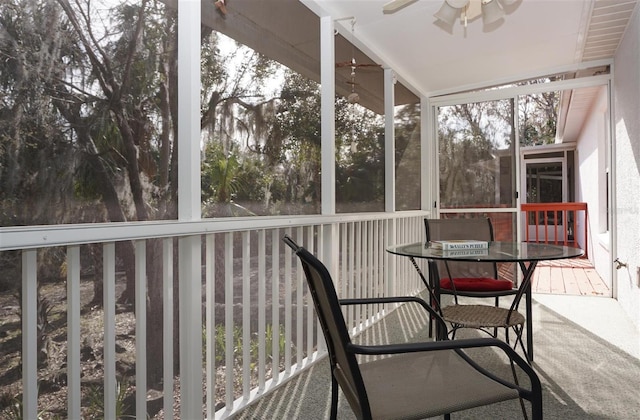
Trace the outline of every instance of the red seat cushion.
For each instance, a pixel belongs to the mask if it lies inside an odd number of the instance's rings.
[[[491,278],[453,278],[456,290],[461,291],[502,291],[511,290],[513,287],[513,283],[508,280],[499,280]],[[451,279],[445,278],[440,280],[440,285],[441,289],[452,289],[451,283]]]

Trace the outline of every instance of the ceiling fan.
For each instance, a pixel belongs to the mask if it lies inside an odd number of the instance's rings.
[[[443,0],[442,7],[434,15],[438,20],[450,26],[454,23],[457,17],[460,16],[462,23],[466,26],[468,21],[472,21],[481,15],[485,25],[497,22],[505,16],[504,8],[512,5],[519,0]],[[383,5],[383,13],[388,14],[394,13],[418,0],[393,0]]]
[[[380,68],[381,66],[377,64],[371,63],[365,63],[361,64],[357,63],[354,56],[351,61],[340,62],[336,63],[336,68],[350,67],[351,71],[350,78],[346,83],[351,85],[351,93],[347,97],[348,103],[358,103],[360,98],[358,93],[355,90],[355,86],[359,83],[356,83],[356,68]]]
[[[418,0],[393,0],[383,5],[383,12],[386,13],[393,13],[403,8],[408,5],[417,1]]]
[[[347,97],[347,101],[350,103],[358,103],[360,99],[359,94],[355,91],[355,87],[357,84],[355,80],[356,76],[356,69],[361,68],[378,68],[382,67],[378,64],[372,63],[357,63],[355,55],[355,48],[352,43],[352,56],[351,60],[342,62],[338,62],[335,64],[336,68],[342,68],[347,67],[351,69],[350,75],[350,79],[346,83],[351,85],[351,93]],[[351,30],[353,34],[355,23],[355,19],[352,19],[351,26]]]

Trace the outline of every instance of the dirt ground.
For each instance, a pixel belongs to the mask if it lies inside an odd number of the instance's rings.
[[[39,392],[38,407],[41,419],[53,419],[66,418],[67,407],[66,347],[67,343],[66,306],[67,292],[65,281],[40,285],[40,296],[45,297],[49,305],[43,350],[43,360],[38,369]],[[82,414],[85,419],[102,418],[104,368],[103,370],[104,327],[102,307],[90,304],[94,296],[93,281],[83,280],[81,284],[81,372]],[[11,293],[0,293],[0,419],[6,420],[21,419],[22,378],[21,373],[21,353],[22,345],[19,297]],[[135,413],[135,319],[132,306],[118,304],[116,308],[116,374],[121,385],[122,416],[126,418]],[[162,408],[162,390],[149,389],[147,393],[149,416],[154,419],[164,419]],[[224,366],[216,366],[216,409],[224,405],[224,390],[227,373]],[[179,418],[180,401],[179,378],[174,378],[174,415]],[[241,365],[236,363],[234,376],[239,379],[236,392],[241,392]],[[125,288],[124,280],[119,280],[116,289],[117,298]],[[224,306],[218,305],[216,312],[223,320]],[[234,312],[242,313],[241,305],[234,305]],[[203,372],[203,391],[206,386]]]

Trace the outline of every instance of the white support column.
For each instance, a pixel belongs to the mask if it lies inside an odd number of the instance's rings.
[[[612,298],[618,299],[618,272],[613,263],[613,259],[617,256],[618,244],[618,233],[617,217],[618,213],[617,208],[618,203],[616,186],[618,185],[617,170],[616,171],[617,164],[615,110],[615,105],[613,83],[613,79],[607,83],[609,112],[609,135],[607,147],[608,151],[607,159],[607,163],[609,170],[609,177],[607,181],[607,186],[609,193],[608,211],[609,241],[610,246],[609,255],[609,260],[611,263],[609,266],[609,273],[612,290]],[[609,73],[615,74],[615,68],[613,62]]]
[[[200,195],[201,190],[200,177],[200,42],[201,2],[197,0],[178,0],[178,112],[179,128],[178,135],[179,169],[178,182],[179,193],[178,206],[178,219],[183,221],[196,220],[201,218]],[[181,419],[202,418],[202,319],[201,254],[200,237],[183,237],[179,241],[179,283],[180,357]]]
[[[420,176],[421,184],[421,209],[430,211],[432,217],[434,217],[434,202],[436,198],[437,185],[434,184],[437,179],[437,160],[435,152],[436,129],[435,124],[434,111],[428,98],[423,96],[421,99],[421,168]]]
[[[385,121],[385,212],[395,212],[396,208],[395,167],[395,126],[394,122],[395,112],[394,106],[395,90],[395,77],[392,69],[384,68],[384,99]],[[385,294],[388,296],[395,294],[396,270],[396,258],[385,252],[385,288],[386,286]],[[385,247],[396,244],[395,235],[397,221],[394,219],[388,222]]]
[[[385,212],[395,212],[396,208],[395,201],[395,135],[394,115],[395,77],[392,69],[384,68],[384,100],[385,122]]]
[[[200,244],[199,237],[192,237],[179,238],[179,317],[180,329],[179,333],[180,347],[180,383],[181,413],[180,418],[187,419],[202,418],[202,384],[203,378],[202,355],[202,303],[200,257]]]
[[[322,198],[321,209],[323,215],[335,215],[336,180],[335,161],[335,43],[334,22],[330,16],[320,17],[321,79],[321,146]],[[333,277],[337,279],[338,273],[338,230],[336,226],[328,225],[321,228],[322,236],[321,243],[323,247],[321,251],[324,263]]]
[[[178,151],[179,155],[178,168],[179,173],[178,180],[179,195],[178,202],[178,220],[195,220],[200,219],[201,215],[200,197],[201,193],[200,172],[200,93],[201,89],[200,76],[200,23],[201,19],[200,0],[178,0],[178,66],[179,70],[178,85]]]
[[[335,215],[335,51],[335,45],[334,22],[330,16],[320,17],[321,79],[321,189],[321,211],[323,215]]]

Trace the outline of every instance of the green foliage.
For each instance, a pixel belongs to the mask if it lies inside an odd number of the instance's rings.
[[[266,329],[265,337],[267,357],[273,359],[273,354],[272,352],[273,348],[274,340],[277,340],[278,344],[279,352],[282,356],[284,353],[286,345],[286,341],[284,331],[284,326],[280,325],[275,337],[272,324],[267,324]]]
[[[0,29],[8,35],[0,40],[0,53],[8,59],[0,62],[0,165],[3,169],[0,210],[3,225],[102,221],[175,217],[176,178],[174,152],[177,124],[176,11],[160,2],[122,3],[105,9],[90,8],[88,2],[51,2],[27,8],[26,2],[14,2],[0,10]],[[320,85],[287,69],[272,60],[204,26],[202,33],[202,83],[203,203],[244,205],[247,214],[318,212],[320,197]],[[381,118],[338,97],[336,110],[338,195],[345,202],[369,200],[379,202],[383,196]],[[218,206],[212,215],[226,207]]]
[[[440,202],[447,207],[462,207],[469,205],[495,204],[495,174],[490,170],[500,150],[508,148],[511,139],[507,135],[510,131],[510,117],[513,113],[510,100],[455,105],[441,108],[438,117],[439,164],[440,170]]]
[[[280,355],[284,354],[286,343],[283,326],[280,325],[276,336],[274,336],[273,326],[267,323],[265,333],[265,352],[268,359],[273,359],[273,346],[274,340],[278,341]],[[224,325],[220,324],[215,326],[215,336],[213,342],[215,354],[215,364],[224,364],[226,355],[226,331]],[[233,354],[234,364],[239,365],[243,364],[243,330],[241,326],[235,326],[233,330]],[[257,362],[259,355],[259,338],[256,332],[251,335],[251,342],[249,343],[251,364],[253,366]],[[202,334],[203,346],[203,360],[206,354],[206,329],[203,328]]]
[[[235,148],[226,154],[222,146],[218,143],[208,143],[205,147],[201,170],[202,176],[202,197],[205,201],[212,199],[218,202],[229,203],[241,186],[237,175],[240,169],[240,163]]]
[[[0,168],[7,168],[9,176],[0,176],[2,208],[13,205],[21,209],[23,219],[1,220],[3,225],[64,223],[104,221],[104,208],[128,207],[130,200],[141,202],[142,198],[129,196],[142,194],[147,203],[154,207],[152,189],[126,189],[126,176],[153,179],[157,171],[159,153],[154,142],[157,138],[170,139],[157,129],[170,126],[171,112],[163,112],[159,93],[168,86],[166,74],[159,70],[175,57],[175,51],[167,53],[168,41],[174,31],[175,13],[158,2],[142,2],[143,6],[124,3],[105,9],[91,8],[88,2],[11,2],[0,9],[0,30],[7,35],[0,39],[0,55],[9,59],[0,62],[0,143]],[[137,165],[132,164],[131,144],[135,142]],[[113,210],[109,216],[111,220],[123,220],[122,216]],[[110,34],[96,37],[87,32]],[[142,21],[145,31],[138,31]]]
[[[104,395],[104,391],[103,387],[93,386],[89,388],[87,395],[89,406],[90,419],[105,419]],[[117,382],[116,389],[116,404],[115,409],[116,415],[116,419],[131,418],[135,418],[135,416],[127,415],[123,414],[128,410],[128,406],[125,404],[125,400],[128,394],[128,382],[125,380],[121,382]]]
[[[24,410],[22,400],[19,398],[14,397],[13,399],[12,397],[4,410],[0,410],[0,414],[2,417],[2,419],[9,420],[28,420],[23,417]],[[47,413],[45,410],[38,412],[36,420],[42,420]]]
[[[559,92],[553,91],[522,96],[518,105],[520,125],[520,140],[522,146],[528,146],[550,144],[555,142],[558,109],[560,96]]]

